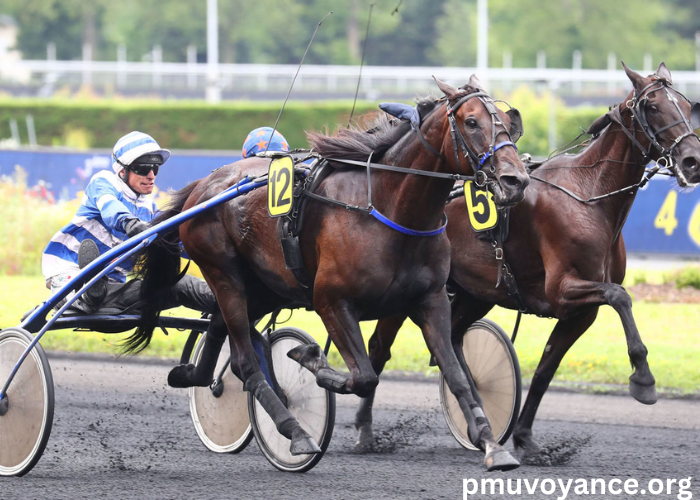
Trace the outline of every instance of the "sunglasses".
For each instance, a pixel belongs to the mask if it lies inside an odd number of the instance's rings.
[[[138,165],[130,165],[129,170],[140,176],[147,176],[152,169],[154,175],[158,176],[159,168],[159,164],[140,164]]]

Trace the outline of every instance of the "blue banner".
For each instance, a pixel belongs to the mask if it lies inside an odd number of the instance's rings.
[[[0,150],[0,176],[12,176],[18,166],[27,173],[27,186],[44,198],[63,201],[72,199],[85,189],[90,179],[98,170],[111,169],[111,150],[105,150],[86,152],[63,152],[51,150],[35,151]],[[191,153],[184,151],[174,151],[168,162],[160,169],[156,184],[159,191],[182,188],[190,182],[206,177],[212,170],[241,159],[239,152],[203,152]]]
[[[631,253],[658,254],[672,254],[676,256],[700,256],[700,190],[693,191],[680,189],[675,179],[667,176],[656,176],[638,193],[623,230],[623,234],[627,250]]]
[[[700,256],[700,190],[688,191],[679,189],[675,179],[663,176],[656,176],[637,195],[623,230],[623,234],[628,252],[640,254],[663,254],[677,256]],[[27,173],[27,186],[39,196],[52,200],[67,200],[75,198],[85,187],[92,176],[99,170],[111,168],[111,151],[65,152],[50,150],[30,151],[0,150],[0,176],[11,176],[18,165]],[[158,190],[180,189],[190,182],[207,176],[212,170],[240,159],[240,152],[198,152],[177,151],[160,171],[156,182]]]

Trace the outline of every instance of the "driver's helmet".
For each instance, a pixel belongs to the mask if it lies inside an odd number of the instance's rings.
[[[133,131],[120,138],[116,143],[113,149],[112,162],[112,168],[118,175],[121,170],[130,165],[138,158],[144,155],[155,156],[159,156],[162,164],[168,160],[171,154],[169,150],[161,148],[157,142],[150,135],[137,131]],[[156,158],[151,158],[152,162]]]
[[[289,151],[289,146],[283,135],[276,130],[272,136],[273,128],[268,127],[261,127],[253,130],[249,133],[244,142],[242,149],[242,158],[248,158],[266,150],[271,151]],[[268,140],[270,143],[268,148]],[[271,135],[273,140],[270,140]]]

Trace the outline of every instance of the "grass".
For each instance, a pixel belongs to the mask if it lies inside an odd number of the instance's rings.
[[[684,393],[697,392],[700,385],[700,346],[696,340],[697,326],[700,322],[700,309],[696,305],[635,302],[633,310],[642,338],[649,350],[649,362],[660,390],[680,391]],[[564,359],[555,380],[562,381],[609,384],[626,384],[631,371],[629,364],[624,334],[619,317],[610,307],[602,307],[594,325],[575,345]],[[0,288],[4,291],[0,309],[0,327],[16,326],[23,312],[44,300],[48,294],[41,277],[11,276],[0,276]],[[437,373],[437,368],[428,367],[429,354],[419,329],[408,320],[397,338],[387,370],[393,370],[426,373]],[[129,334],[104,334],[63,330],[48,332],[41,340],[44,349],[51,350],[85,352],[118,353],[119,341]],[[528,315],[523,317],[516,344],[524,380],[531,378],[555,321]],[[171,358],[178,358],[188,333],[172,331],[168,337],[158,330],[144,355]],[[316,313],[296,310],[285,325],[294,326],[305,330],[323,345],[326,339],[325,328]],[[516,312],[497,308],[487,316],[500,325],[510,334],[516,318]],[[366,339],[372,334],[375,322],[364,322],[361,327]],[[345,366],[336,350],[332,349],[329,359],[336,366]],[[191,316],[197,314],[181,309],[173,312]],[[287,313],[283,313],[279,319],[287,319]]]

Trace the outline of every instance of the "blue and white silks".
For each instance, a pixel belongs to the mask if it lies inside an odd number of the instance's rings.
[[[114,173],[104,169],[93,176],[86,189],[76,214],[70,222],[55,234],[45,249],[42,258],[42,273],[47,280],[60,274],[78,272],[78,250],[82,241],[88,238],[95,241],[102,254],[127,239],[123,226],[126,219],[136,217],[148,223],[156,216],[157,209],[152,197],[148,195],[138,195]],[[125,283],[127,274],[133,267],[133,262],[126,262],[121,266],[117,267],[108,275],[109,279]]]

